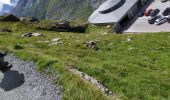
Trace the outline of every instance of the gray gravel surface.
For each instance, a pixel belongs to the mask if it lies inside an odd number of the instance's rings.
[[[12,68],[12,69],[4,73],[1,73],[0,71],[0,100],[60,100],[61,98],[60,86],[56,85],[53,85],[51,81],[47,78],[38,73],[34,70],[35,64],[32,62],[22,61],[11,55],[7,55],[4,59],[14,66]]]

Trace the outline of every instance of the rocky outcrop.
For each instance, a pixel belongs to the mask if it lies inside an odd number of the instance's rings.
[[[49,23],[44,25],[40,25],[36,26],[38,28],[36,29],[47,30],[61,32],[73,32],[84,33],[85,32],[88,25],[89,24],[77,25],[70,25],[70,23],[66,21],[60,21],[62,22]]]
[[[12,13],[19,17],[24,16],[32,16],[41,19],[57,19],[61,20],[66,19],[64,20],[81,19],[87,19],[88,17],[92,12],[95,9],[102,3],[106,0],[19,0],[18,4],[17,5],[13,10]]]
[[[15,16],[11,14],[4,16],[0,16],[0,21],[7,22],[17,22],[21,20]]]
[[[21,17],[20,20],[22,22],[40,22],[37,18],[33,17]]]

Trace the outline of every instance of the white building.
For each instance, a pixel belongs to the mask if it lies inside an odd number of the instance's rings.
[[[126,24],[128,20],[132,19],[133,17],[141,7],[141,0],[108,0],[102,4],[98,9],[94,11],[92,15],[89,17],[88,21],[93,24],[115,24],[119,27],[120,27],[125,24]]]

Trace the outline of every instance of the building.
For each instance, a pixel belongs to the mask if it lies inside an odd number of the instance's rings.
[[[132,19],[137,12],[141,7],[141,0],[108,0],[102,4],[98,9],[94,11],[92,15],[89,17],[88,21],[93,24],[103,24],[101,25],[106,24],[112,24],[116,25],[116,26],[118,29],[122,27],[121,26],[125,24],[131,19]]]

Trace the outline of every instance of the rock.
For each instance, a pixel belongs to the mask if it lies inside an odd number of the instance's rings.
[[[132,39],[131,37],[127,37],[127,38],[125,42],[129,42],[133,40]]]
[[[86,48],[90,48],[93,49],[98,50],[98,48],[95,42],[93,41],[88,41],[90,42],[85,42],[84,44]]]
[[[33,17],[21,17],[20,20],[22,22],[40,22],[37,18]]]
[[[21,35],[22,38],[29,37],[33,36],[32,35],[32,33],[30,32],[26,33],[25,33]]]
[[[15,16],[11,14],[4,16],[0,16],[0,21],[7,22],[19,22],[21,20]]]
[[[39,33],[34,33],[28,32],[21,35],[22,38],[30,37],[35,36],[33,37],[44,36],[43,34]]]
[[[107,35],[109,33],[105,32],[101,35]]]
[[[39,33],[32,33],[32,36],[38,37],[39,36],[43,36],[43,34]]]
[[[111,25],[107,25],[106,28],[111,28]]]
[[[69,71],[77,75],[78,75],[87,81],[93,84],[94,85],[95,85],[104,93],[111,96],[114,96],[112,92],[113,91],[111,91],[103,85],[97,80],[90,76],[85,73],[82,72],[78,70],[73,68],[69,68]]]
[[[56,38],[51,40],[52,42],[56,42],[61,40],[61,38]]]
[[[12,32],[12,30],[6,28],[2,28],[1,30],[0,28],[0,32]]]
[[[48,45],[54,45],[63,44],[63,42],[52,42]]]
[[[46,41],[48,40],[44,41],[36,41],[39,43],[49,43],[51,41]]]

